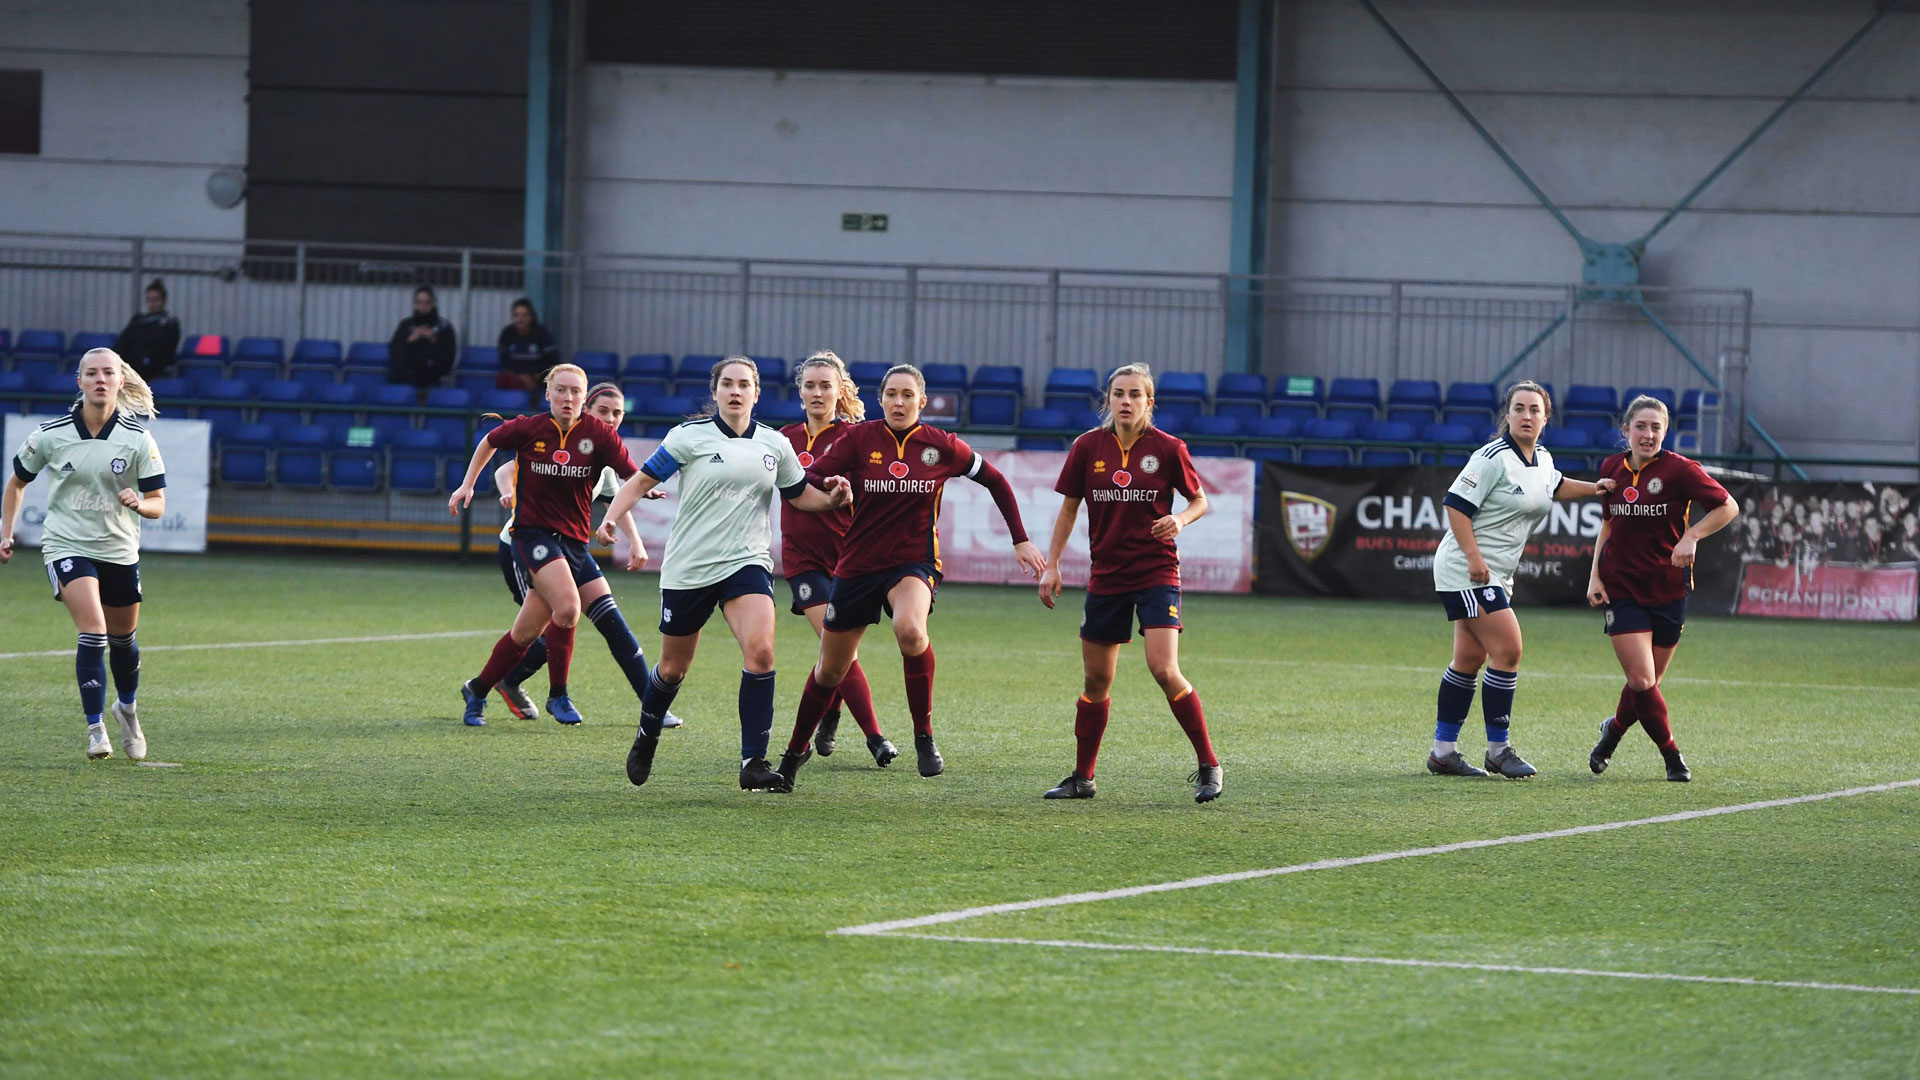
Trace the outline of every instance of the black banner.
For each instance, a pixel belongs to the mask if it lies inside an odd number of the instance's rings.
[[[1282,595],[1331,595],[1373,598],[1431,600],[1435,594],[1432,572],[1433,555],[1447,528],[1442,499],[1459,472],[1453,467],[1345,468],[1305,468],[1269,463],[1263,471],[1256,591]],[[1545,522],[1528,544],[1515,573],[1515,598],[1526,605],[1584,604],[1594,542],[1603,519],[1598,499],[1554,503]]]

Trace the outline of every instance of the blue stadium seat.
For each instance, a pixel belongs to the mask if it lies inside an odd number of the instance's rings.
[[[690,397],[673,395],[654,398],[648,402],[648,416],[669,422],[668,426],[678,424],[696,411],[707,396],[703,391],[702,399],[698,401]]]
[[[51,373],[44,373],[33,377],[32,386],[37,393],[63,395],[70,401],[79,398],[79,389],[76,374],[56,370]],[[57,402],[41,402],[31,411],[47,413],[65,411],[68,405]]]
[[[1162,405],[1157,399],[1153,414],[1153,426],[1171,434],[1182,435],[1188,431],[1200,414],[1197,408],[1189,402],[1178,402],[1171,405]]]
[[[1577,384],[1571,386],[1562,402],[1560,411],[1564,416],[1593,415],[1607,417],[1609,424],[1618,411],[1619,405],[1612,387]]]
[[[1477,412],[1485,414],[1491,420],[1499,409],[1500,393],[1492,383],[1476,382],[1454,382],[1449,385],[1445,396],[1441,403],[1443,411]]]
[[[1653,397],[1667,406],[1670,416],[1675,412],[1678,400],[1673,389],[1665,387],[1641,386],[1628,386],[1621,394],[1621,407],[1623,411],[1633,399],[1643,395]]]
[[[1050,371],[1043,390],[1044,403],[1046,407],[1070,410],[1085,409],[1097,403],[1100,392],[1099,374],[1092,368],[1055,368]]]
[[[359,341],[352,344],[347,350],[344,361],[345,367],[376,368],[385,371],[389,365],[390,353],[388,344],[383,341]]]
[[[1613,416],[1608,414],[1569,413],[1560,426],[1569,429],[1584,431],[1589,441],[1589,445],[1610,453],[1619,446],[1622,439]]]
[[[1015,436],[1015,449],[1021,451],[1043,451],[1058,452],[1067,449],[1069,440],[1061,436],[1020,433]]]
[[[1271,461],[1290,465],[1295,459],[1294,447],[1280,444],[1250,444],[1245,447],[1244,455],[1247,459],[1259,462]],[[1256,498],[1258,498],[1258,482],[1256,478]]]
[[[343,362],[343,351],[340,342],[329,339],[301,338],[296,344],[290,358],[290,364],[297,367],[338,366]]]
[[[327,470],[328,487],[348,491],[373,491],[380,487],[386,446],[390,440],[376,428],[368,439],[365,432],[345,431],[335,433],[332,452],[328,455]]]
[[[1239,372],[1222,374],[1216,384],[1214,394],[1214,411],[1216,415],[1234,416],[1246,424],[1268,416],[1266,401],[1268,393],[1267,379],[1263,374]]]
[[[340,408],[361,405],[365,400],[360,389],[350,384],[341,383],[321,386],[314,390],[312,404],[316,406],[330,406],[334,408],[315,408],[310,411],[312,426],[320,427],[329,431],[341,430],[358,424],[358,408]]]
[[[1301,433],[1302,442],[1310,444],[1320,440],[1350,440],[1356,437],[1356,427],[1350,420],[1329,418],[1311,421],[1304,426]],[[1348,447],[1318,446],[1308,445],[1303,447],[1299,459],[1302,465],[1346,465],[1352,463]]]
[[[1437,420],[1442,401],[1441,385],[1435,380],[1396,380],[1390,387],[1386,401],[1387,419],[1420,426]]]
[[[773,396],[784,397],[792,396],[796,389],[793,367],[783,358],[779,357],[754,355],[749,357],[754,363],[759,374],[762,398]]]
[[[318,488],[324,485],[324,452],[331,440],[331,433],[326,429],[314,425],[281,430],[274,456],[275,483],[298,488]]]
[[[1015,365],[981,365],[974,369],[969,390],[974,393],[989,392],[1009,392],[1023,396],[1025,388],[1023,368]]]
[[[79,332],[74,334],[68,343],[66,355],[70,358],[77,360],[87,352],[95,348],[111,348],[117,339],[117,334],[102,332]]]
[[[13,351],[12,339],[10,331],[6,328],[0,328],[0,360],[7,358]]]
[[[226,366],[224,362],[215,358],[183,357],[178,362],[175,368],[175,375],[192,381],[196,387],[196,392],[207,384],[227,379]]]
[[[755,418],[762,423],[778,428],[801,421],[805,418],[804,406],[797,401],[762,395],[754,410]]]
[[[1269,400],[1270,404],[1283,402],[1312,404],[1316,408],[1326,400],[1326,389],[1323,380],[1319,377],[1281,375],[1274,380]]]
[[[1083,433],[1101,427],[1102,421],[1099,413],[1089,408],[1068,410],[1068,428],[1076,433]]]
[[[22,329],[11,353],[16,360],[22,357],[35,357],[59,360],[65,356],[66,337],[63,331],[42,329]]]
[[[1417,429],[1410,423],[1386,420],[1369,423],[1362,429],[1362,438],[1374,442],[1409,443],[1418,440]],[[1387,466],[1410,465],[1414,463],[1414,451],[1409,448],[1370,448],[1364,447],[1360,449],[1358,464],[1364,466]]]
[[[30,377],[22,373],[7,371],[0,371],[0,413],[22,412],[26,403],[20,395],[30,392],[32,381]]]
[[[490,377],[500,369],[498,345],[476,344],[468,344],[460,348],[455,371],[460,372],[482,372]]]
[[[623,379],[657,380],[664,385],[672,379],[674,368],[672,357],[664,353],[638,353],[628,356],[619,373]]]
[[[257,395],[265,385],[282,380],[283,365],[276,363],[245,361],[235,359],[230,366],[230,377],[248,384],[251,395]]]
[[[473,404],[473,395],[468,391],[455,387],[433,387],[428,390],[425,402],[426,408],[470,410]]]
[[[519,390],[491,389],[476,395],[475,406],[485,412],[497,413],[508,419],[529,412],[530,406],[528,393]]]
[[[1718,409],[1720,402],[1719,391],[1690,388],[1682,392],[1676,416],[1683,418],[1696,418],[1703,409]]]
[[[445,448],[439,435],[433,431],[424,429],[413,429],[396,433],[391,446],[389,481],[393,489],[401,491],[430,492],[438,490],[440,475],[440,455]]]
[[[256,395],[256,419],[260,422],[278,427],[297,426],[304,422],[304,404],[311,398],[311,388],[302,383],[290,380],[269,382],[258,388]]]
[[[712,368],[725,357],[718,354],[687,354],[682,357],[675,371],[670,388],[675,396],[694,397],[701,401],[707,400],[711,394]]]
[[[620,361],[616,352],[598,350],[581,350],[574,353],[572,361],[586,372],[589,385],[605,381],[613,381],[618,378]]]
[[[67,366],[60,357],[37,355],[24,355],[13,358],[12,370],[25,376],[32,380],[37,380],[46,376],[67,373]]]
[[[1024,370],[1014,365],[982,365],[974,370],[968,393],[970,423],[980,426],[1010,426],[1016,422],[1025,396]]]
[[[857,361],[848,364],[849,374],[858,387],[864,390],[872,389],[876,394],[885,375],[890,366],[886,363],[875,361]]]
[[[449,457],[445,459],[442,473],[445,490],[450,491],[457,489],[463,480],[470,457],[470,452],[457,457]],[[475,484],[476,503],[480,496],[492,496],[496,490],[492,475],[500,462],[497,456],[487,467],[483,468]]]
[[[233,352],[233,361],[238,362],[244,361],[250,363],[282,365],[286,360],[284,339],[276,337],[262,337],[251,336],[240,338],[235,345]]]
[[[372,405],[387,408],[402,408],[411,409],[417,406],[417,394],[414,387],[405,385],[382,384],[376,389],[367,402]],[[370,411],[365,425],[375,429],[385,438],[391,438],[394,432],[413,427],[414,414]]]
[[[253,422],[234,425],[221,432],[219,442],[224,445],[269,447],[276,444],[278,440],[275,426],[265,423]]]
[[[1298,436],[1300,425],[1289,417],[1269,417],[1255,422],[1246,427],[1247,434],[1252,437],[1266,439],[1292,439]]]
[[[1060,431],[1071,430],[1071,421],[1069,414],[1064,410],[1045,408],[1027,409],[1019,419],[1019,427],[1024,431]]]
[[[164,406],[168,401],[177,401],[195,396],[195,385],[189,380],[177,377],[166,377],[150,381],[149,386],[156,400]]]
[[[1478,431],[1468,425],[1444,423],[1429,424],[1421,431],[1422,441],[1466,447],[1479,444]],[[1423,464],[1434,465],[1465,465],[1472,451],[1462,449],[1443,451],[1423,451],[1420,459]]]
[[[311,342],[302,340],[301,345],[332,346],[334,351],[331,357],[321,353],[310,354],[304,358],[297,352],[288,365],[287,379],[313,387],[332,384],[338,382],[340,370],[337,342]]]
[[[968,417],[971,425],[979,427],[1007,427],[1016,424],[1019,413],[1017,396],[1000,392],[989,392],[985,394],[975,391],[970,398]]]
[[[1200,415],[1189,421],[1186,436],[1190,453],[1195,456],[1216,457],[1229,457],[1238,456],[1239,450],[1238,441],[1243,434],[1243,429],[1239,420],[1233,417],[1211,416]]]
[[[456,371],[453,375],[454,386],[475,395],[495,388],[497,384],[497,373],[489,371]]]
[[[1540,445],[1552,452],[1557,467],[1564,472],[1587,471],[1593,464],[1587,453],[1592,444],[1588,432],[1579,428],[1570,428],[1563,425],[1548,426],[1540,435]]]
[[[348,367],[343,369],[341,375],[343,383],[354,386],[365,396],[370,397],[379,389],[387,385],[386,369]]]
[[[1158,375],[1155,381],[1155,397],[1157,406],[1178,405],[1190,406],[1195,413],[1205,412],[1211,401],[1206,378],[1203,373],[1186,371],[1170,371]]]
[[[1303,447],[1299,453],[1299,464],[1311,466],[1346,466],[1351,464],[1350,452],[1345,447]]]
[[[269,482],[268,464],[270,451],[266,446],[245,444],[229,439],[222,442],[218,455],[219,478],[223,485],[261,487],[267,486]]]
[[[1339,377],[1333,380],[1328,389],[1323,415],[1331,419],[1351,419],[1357,425],[1373,419],[1378,416],[1381,405],[1379,380],[1370,378]]]

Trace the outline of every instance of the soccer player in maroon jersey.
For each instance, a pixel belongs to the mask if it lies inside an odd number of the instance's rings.
[[[1095,797],[1094,770],[1110,707],[1109,695],[1121,645],[1131,642],[1133,621],[1139,621],[1148,666],[1197,756],[1195,800],[1202,803],[1216,799],[1223,791],[1223,769],[1213,749],[1198,694],[1179,669],[1180,581],[1176,536],[1208,511],[1208,503],[1184,442],[1152,426],[1155,381],[1145,364],[1120,366],[1109,376],[1104,425],[1075,439],[1055,487],[1065,498],[1054,528],[1046,568],[1039,580],[1039,600],[1051,610],[1062,589],[1059,563],[1084,500],[1087,504],[1091,571],[1081,628],[1085,688],[1075,709],[1076,766],[1071,774],[1042,797],[1052,799]],[[1187,501],[1180,514],[1172,513],[1175,492]]]
[[[517,417],[492,430],[476,447],[460,487],[449,496],[449,511],[456,516],[472,502],[475,482],[497,449],[517,451],[516,506],[513,540],[518,560],[531,576],[531,586],[510,631],[499,640],[479,676],[461,685],[466,704],[463,719],[469,726],[483,726],[484,701],[495,685],[514,668],[537,637],[546,642],[550,692],[547,711],[564,725],[582,722],[566,691],[576,627],[582,613],[581,588],[604,577],[589,552],[592,492],[602,469],[610,466],[622,479],[638,471],[616,430],[584,411],[588,383],[582,368],[562,363],[546,374],[549,414]]]
[[[833,570],[852,515],[849,508],[810,514],[784,502],[781,507],[782,565],[792,596],[791,611],[808,619],[817,639],[822,635]],[[865,407],[843,362],[833,351],[821,350],[811,354],[797,367],[796,378],[806,418],[780,430],[793,445],[803,468],[810,468],[816,459],[864,418]],[[886,768],[899,754],[882,733],[874,709],[870,688],[856,655],[813,739],[814,747],[822,757],[832,755],[843,700],[865,736],[867,746],[877,765]]]
[[[1012,488],[1005,478],[959,437],[919,422],[926,400],[925,377],[912,365],[895,365],[883,379],[880,399],[885,418],[857,424],[816,459],[807,474],[816,484],[834,476],[848,477],[854,489],[852,518],[841,545],[824,620],[820,655],[801,697],[792,738],[778,770],[790,780],[810,754],[808,743],[852,664],[862,635],[884,612],[892,616],[895,638],[902,655],[907,702],[914,726],[918,772],[924,777],[938,776],[945,768],[931,731],[934,656],[926,626],[941,576],[937,523],[941,494],[947,480],[961,475],[973,479],[988,489],[1010,532],[1018,564],[1036,579],[1045,568],[1045,557],[1027,537]]]
[[[1605,459],[1600,472],[1617,483],[1614,490],[1601,496],[1605,517],[1596,541],[1587,597],[1591,605],[1605,608],[1605,628],[1626,678],[1614,715],[1602,723],[1599,742],[1590,753],[1590,771],[1603,773],[1624,734],[1637,721],[1664,755],[1668,781],[1687,782],[1692,776],[1674,741],[1665,701],[1658,688],[1683,632],[1697,542],[1732,523],[1739,511],[1736,501],[1697,462],[1661,448],[1668,424],[1667,407],[1657,399],[1643,395],[1630,402],[1623,416],[1628,450]],[[1691,502],[1713,508],[1697,523],[1689,524]]]

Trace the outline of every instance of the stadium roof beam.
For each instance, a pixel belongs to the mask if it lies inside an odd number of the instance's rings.
[[[1267,272],[1265,259],[1270,160],[1270,102],[1272,78],[1274,19],[1274,0],[1239,0],[1237,43],[1235,131],[1230,264],[1226,288],[1226,371],[1259,371],[1262,341],[1261,277]]]
[[[1881,0],[1873,16],[1842,44],[1642,236],[1624,243],[1596,241],[1580,231],[1387,19],[1372,0],[1357,0],[1402,52],[1457,111],[1505,165],[1578,244],[1583,256],[1582,288],[1572,302],[1624,302],[1634,305],[1692,366],[1717,390],[1726,390],[1717,377],[1647,304],[1639,288],[1639,264],[1649,241],[1685,210],[1782,116],[1864,39],[1904,0]],[[1551,321],[1495,377],[1505,378],[1572,317],[1571,308]],[[1747,426],[1775,453],[1785,458],[1785,452],[1751,413],[1746,414]],[[1798,465],[1788,462],[1798,478],[1808,479]]]

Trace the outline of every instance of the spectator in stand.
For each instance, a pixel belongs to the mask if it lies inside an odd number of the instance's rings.
[[[113,344],[113,350],[146,382],[163,376],[176,362],[182,332],[178,320],[166,310],[168,294],[163,280],[155,277],[145,289],[145,311],[132,317]]]
[[[549,331],[538,320],[532,301],[523,296],[511,304],[511,323],[502,330],[498,338],[499,364],[496,386],[503,389],[520,389],[532,395],[539,393],[544,373],[560,361],[557,346]]]
[[[437,385],[452,369],[456,352],[456,335],[452,324],[438,313],[435,293],[429,285],[420,285],[413,293],[413,314],[400,322],[389,342],[390,357],[388,383],[415,386],[423,402],[427,388]]]

